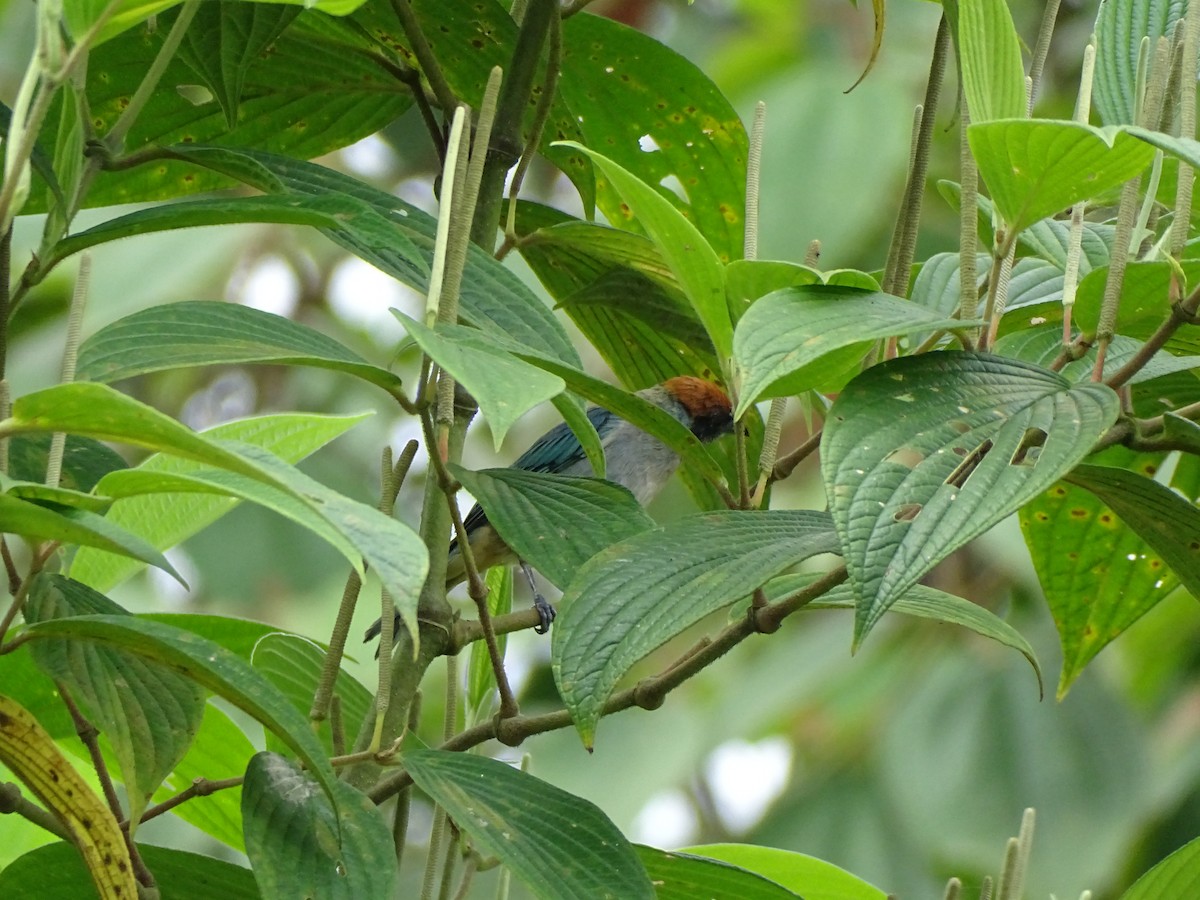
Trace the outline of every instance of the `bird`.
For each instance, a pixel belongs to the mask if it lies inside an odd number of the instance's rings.
[[[585,412],[597,432],[606,455],[606,479],[626,487],[643,506],[652,500],[675,472],[680,457],[662,442],[601,406],[592,406]],[[697,376],[675,376],[658,385],[637,392],[637,396],[670,414],[706,444],[733,431],[732,408],[727,394],[718,386]],[[469,539],[476,568],[481,572],[495,565],[519,564],[530,584],[539,618],[535,631],[541,635],[549,631],[556,610],[538,592],[531,568],[506,544],[488,520],[483,508],[475,503],[462,523]],[[538,439],[511,466],[524,471],[580,476],[592,475],[592,468],[577,437],[563,421]],[[456,539],[451,542],[446,573],[446,586],[448,590],[466,579],[465,563]],[[365,642],[379,635],[382,623],[378,620],[366,631]]]

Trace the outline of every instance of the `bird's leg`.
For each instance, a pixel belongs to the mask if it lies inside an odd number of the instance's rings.
[[[534,628],[537,634],[547,634],[556,615],[554,607],[542,596],[537,587],[532,568],[523,560],[519,560],[519,565],[529,584],[534,596],[534,605],[539,617],[539,624]]]

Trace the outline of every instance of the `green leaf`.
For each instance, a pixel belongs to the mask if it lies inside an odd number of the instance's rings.
[[[379,809],[363,794],[343,781],[333,781],[332,792],[321,792],[311,775],[283,756],[263,751],[251,758],[241,795],[246,847],[260,890],[268,897],[299,897],[355,900],[390,897],[396,887],[396,856],[390,831]]]
[[[379,63],[378,52],[369,39],[347,29],[330,27],[333,20],[318,10],[305,10],[272,42],[269,52],[259,53],[245,69],[237,126],[230,129],[225,112],[215,99],[207,99],[200,79],[179,54],[170,59],[157,89],[133,125],[123,145],[126,152],[184,144],[220,143],[226,147],[250,146],[309,160],[380,131],[413,104],[409,89]],[[160,15],[155,29],[131,29],[103,43],[88,54],[87,102],[95,134],[107,134],[150,68],[175,20],[177,10],[169,10]],[[85,200],[89,206],[160,200],[228,186],[228,180],[169,159],[118,171],[100,172]],[[54,125],[59,121],[58,102],[50,109],[46,145],[53,145]],[[346,11],[356,0],[331,0]],[[179,91],[178,86],[199,86],[203,91]],[[116,34],[120,20],[106,29],[106,34]],[[35,212],[40,204],[31,203],[24,212]]]
[[[529,410],[563,392],[564,381],[514,356],[480,330],[450,323],[430,328],[396,310],[392,310],[421,349],[466,388],[476,400],[491,430],[495,449],[499,450],[510,427]]]
[[[1032,646],[1016,629],[982,606],[957,596],[923,585],[914,585],[888,611],[964,627],[979,635],[1016,650],[1030,662],[1038,682],[1040,696],[1043,692],[1042,673]],[[843,583],[805,605],[804,609],[853,609],[856,605],[852,586]],[[772,581],[766,588],[767,599],[774,601],[810,584],[814,578],[806,575],[786,575]]]
[[[302,10],[297,6],[269,3],[224,2],[200,4],[178,50],[180,56],[200,77],[221,105],[228,127],[236,127],[246,73],[255,59],[273,43]],[[339,0],[340,5],[345,6],[345,0]]]
[[[1182,16],[1187,4],[1182,0],[1122,0],[1122,3],[1100,3],[1095,26],[1096,56],[1092,101],[1102,121],[1107,125],[1131,124],[1135,121],[1138,59],[1143,38],[1148,36],[1152,55],[1154,46],[1160,36],[1171,36],[1176,23]]]
[[[1062,481],[1020,509],[1020,524],[1040,583],[1056,625],[1062,647],[1063,660],[1057,693],[1060,700],[1085,668],[1103,648],[1171,592],[1179,583],[1162,559],[1131,528],[1123,527],[1115,512],[1083,488]],[[1125,466],[1151,474],[1161,461],[1158,456],[1138,455],[1114,448],[1106,452],[1106,459],[1116,452]]]
[[[256,644],[268,634],[280,632],[277,628],[260,622],[223,615],[185,614],[175,613],[141,613],[140,618],[192,633],[218,644],[249,663]]]
[[[1093,493],[1116,514],[1163,559],[1184,586],[1193,596],[1200,597],[1200,509],[1195,504],[1195,498],[1185,498],[1172,489],[1138,473],[1107,466],[1083,465],[1069,473],[1068,480]]]
[[[107,473],[126,467],[127,463],[122,457],[106,445],[91,439],[67,435],[62,460],[62,470],[59,483],[61,487],[87,492]],[[17,436],[10,440],[8,474],[17,481],[40,482],[45,477],[52,435],[43,433]]]
[[[308,716],[327,654],[325,650],[312,641],[297,635],[274,633],[263,637],[255,646],[252,657],[252,665],[272,682],[300,713]],[[344,669],[338,669],[334,690],[341,704],[343,721],[353,726],[367,718],[373,699],[369,691]],[[333,755],[332,733],[329,720],[324,720],[315,730],[329,754]]]
[[[541,208],[521,202],[517,222],[520,252],[548,292],[554,297],[623,384],[636,389],[652,386],[678,374],[698,374],[716,368],[716,358],[707,335],[653,243],[642,235],[593,223],[571,220],[534,228],[539,218],[550,218]]]
[[[159,551],[176,545],[218,519],[240,502],[234,497],[191,493],[187,494],[154,494],[117,500],[105,517],[113,524],[138,534]],[[209,439],[242,441],[259,446],[294,464],[364,419],[366,415],[338,416],[288,413],[268,415],[223,424],[201,433]],[[140,570],[140,562],[90,548],[82,548],[73,558],[70,568],[71,577],[103,592]],[[142,462],[136,470],[173,475],[185,475],[201,470],[203,464],[169,455],[155,454]]]
[[[821,384],[833,373],[864,357],[874,339],[917,332],[964,326],[972,323],[937,315],[916,304],[894,296],[842,288],[807,286],[788,288],[771,293],[754,303],[739,322],[734,338],[734,356],[741,381],[735,419],[739,419],[750,406],[760,399],[797,394]],[[822,357],[849,348],[847,352],[821,364]]]
[[[1005,0],[958,0],[958,48],[963,90],[972,122],[982,123],[997,119],[1012,119],[1025,117],[1027,108],[1024,69],[1021,61],[1020,42]]]
[[[685,848],[688,853],[729,863],[759,874],[801,895],[807,900],[885,900],[885,892],[833,864],[804,854],[775,848],[744,844],[718,843]]]
[[[163,450],[252,478],[291,495],[328,524],[346,540],[335,545],[344,552],[351,545],[362,555],[347,554],[349,561],[361,572],[363,560],[372,567],[393,595],[402,621],[416,636],[416,602],[428,569],[428,556],[423,543],[411,529],[374,508],[325,487],[263,449],[250,444],[213,440],[195,433],[174,420],[105,386],[83,382],[61,385],[19,398],[13,406],[13,416],[0,425],[10,433],[29,431],[67,431]]]
[[[1169,303],[1170,291],[1178,270],[1171,262],[1131,260],[1127,265],[1116,322],[1117,332],[1138,337],[1147,337],[1170,312]],[[1081,280],[1075,303],[1073,321],[1089,338],[1095,335],[1103,302],[1104,287],[1109,271],[1108,267],[1096,268]],[[1188,291],[1200,282],[1200,260],[1183,260],[1180,266]],[[1196,326],[1184,325],[1176,335],[1190,335],[1195,343]]]
[[[995,353],[1024,360],[1048,368],[1062,351],[1062,329],[1058,324],[1015,332],[1001,338],[993,348]],[[1159,351],[1139,371],[1129,378],[1128,384],[1136,385],[1176,373],[1189,371],[1200,368],[1200,356],[1180,357]],[[1104,377],[1112,376],[1141,350],[1144,342],[1121,335],[1115,335],[1106,352],[1104,367]],[[1090,347],[1083,356],[1062,366],[1060,373],[1071,381],[1079,382],[1091,379],[1098,351],[1097,347]]]
[[[969,125],[968,136],[972,152],[997,209],[1010,229],[1021,230],[1084,199],[1095,197],[1142,173],[1154,157],[1153,149],[1127,132],[1115,127],[1099,128],[1071,121],[1007,119]]]
[[[54,487],[38,482],[15,481],[0,473],[0,487],[7,496],[44,505],[49,504],[57,507],[81,510],[102,515],[111,506],[111,499],[61,487]]]
[[[635,849],[654,886],[657,900],[693,900],[698,897],[719,897],[723,900],[795,900],[799,895],[762,876],[732,864],[688,853],[667,851],[645,846],[635,845]]]
[[[488,520],[504,540],[514,551],[560,589],[568,585],[580,567],[595,554],[617,542],[654,527],[654,523],[626,488],[604,480],[506,468],[471,471],[454,466],[453,474],[486,511]]]
[[[157,887],[164,900],[260,900],[261,895],[252,872],[248,869],[205,855],[139,843],[139,853],[149,869],[153,871]],[[91,900],[98,897],[78,849],[71,843],[55,842],[38,848],[23,855],[0,871],[0,894],[7,897],[26,897],[41,900]]]
[[[731,103],[713,81],[690,60],[636,29],[600,16],[573,16],[563,23],[563,74],[558,88],[587,146],[604,148],[609,158],[649,186],[669,204],[682,210],[712,245],[718,256],[726,261],[742,256],[747,135]],[[596,201],[608,220],[619,225],[629,218],[620,200],[630,201],[617,180],[598,176]],[[581,156],[567,161],[582,164]]]
[[[468,726],[480,722],[490,714],[497,689],[495,674],[485,641],[474,641],[471,646],[468,665],[466,710]],[[494,618],[511,612],[513,593],[513,568],[508,566],[494,566],[485,573],[485,583],[488,589],[487,602],[490,615]],[[498,634],[496,640],[500,659],[504,658],[507,634]]]
[[[1200,892],[1200,838],[1191,841],[1165,858],[1142,876],[1121,896],[1121,900],[1158,900],[1169,897],[1188,897]]]
[[[450,815],[458,826],[483,853],[499,858],[537,897],[549,900],[603,900],[631,900],[655,898],[654,890],[632,847],[602,811],[593,804],[496,760],[467,754],[428,750],[404,752],[402,761],[416,784]]]
[[[261,675],[234,653],[207,639],[155,622],[130,616],[88,615],[46,621],[32,625],[26,633],[34,641],[60,638],[115,647],[176,671],[235,705],[269,728],[295,752],[328,792],[336,781],[333,770],[307,720]]]
[[[837,551],[837,540],[828,514],[809,510],[772,510],[764,511],[728,511],[694,515],[633,536],[597,554],[581,568],[565,592],[552,637],[552,669],[562,697],[587,748],[593,746],[596,726],[612,690],[629,669],[647,654],[707,616],[749,594],[776,575],[810,556]]]
[[[393,393],[401,390],[401,379],[385,369],[373,365],[338,342],[316,330],[274,314],[233,303],[196,301],[158,306],[136,312],[101,329],[81,344],[78,366],[78,379],[111,382],[155,371],[194,366],[257,363],[301,365],[329,369],[354,375]]]
[[[196,779],[221,780],[243,776],[248,760],[257,752],[250,740],[225,712],[212,703],[207,703],[198,732],[187,753],[168,776],[154,798],[158,804],[191,787]],[[241,813],[241,785],[193,798],[173,808],[172,813],[217,840],[239,852],[244,852]]]
[[[118,761],[127,792],[132,831],[155,790],[185,754],[198,729],[205,705],[205,692],[194,682],[121,650],[85,643],[62,640],[36,643],[30,648],[36,662],[49,676],[66,685],[92,721],[106,737]],[[58,575],[38,575],[23,611],[29,623],[88,614],[129,615],[122,608],[94,590]]]
[[[283,191],[320,196],[334,192],[366,202],[379,214],[375,227],[365,232],[361,216],[334,229],[322,230],[331,240],[405,284],[422,293],[427,290],[437,226],[435,218],[389,194],[356,179],[315,164],[250,149],[175,146],[171,152],[198,165],[220,171],[267,192]],[[470,244],[460,296],[460,318],[490,335],[500,335],[577,368],[583,364],[562,326],[536,295],[516,276],[476,244]],[[399,244],[389,237],[398,230],[408,240]],[[418,257],[397,251],[411,246],[417,247]]]
[[[581,145],[568,142],[567,146],[573,146],[587,155],[613,185],[630,209],[632,214],[649,235],[698,315],[721,359],[728,358],[732,348],[733,330],[725,294],[723,266],[716,253],[703,236],[668,200],[617,163]]]
[[[281,489],[299,499],[309,512],[302,523],[328,538],[334,536],[322,526],[317,526],[313,514],[328,525],[340,539],[331,542],[357,570],[364,563],[371,567],[392,595],[397,612],[416,642],[418,631],[416,615],[418,597],[428,572],[428,554],[424,544],[411,528],[371,506],[343,495],[319,483],[260,448],[247,444],[238,447],[240,457],[250,460]],[[237,484],[239,479],[225,476],[221,479],[210,477],[212,483]]]
[[[855,631],[856,647],[888,607],[942,559],[1041,493],[1076,465],[1115,420],[1120,410],[1116,394],[1102,384],[1072,385],[1060,375],[1027,364],[985,354],[948,351],[890,361],[871,368],[851,382],[829,410],[821,445],[821,462],[826,491],[858,602]]]
[[[48,506],[26,501],[6,494],[0,494],[0,532],[19,535],[36,540],[48,540],[77,545],[95,547],[113,554],[126,556],[161,569],[182,582],[180,576],[160,553],[137,536],[128,532],[101,516],[78,508],[54,505]]]

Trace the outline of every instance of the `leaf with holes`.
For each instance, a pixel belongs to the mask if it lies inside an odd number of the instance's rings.
[[[949,351],[894,360],[871,368],[850,383],[831,408],[821,442],[822,474],[858,604],[854,643],[858,645],[892,603],[942,559],[1037,496],[1079,463],[1120,413],[1116,393],[1101,384],[1073,385],[1056,373],[1020,362],[984,354]]]
[[[1081,672],[1103,648],[1171,592],[1179,582],[1161,558],[1100,499],[1077,485],[1061,482],[1022,508],[1019,517],[1023,535],[1059,634],[1063,657],[1057,696],[1061,699]],[[1160,460],[1154,455],[1137,456],[1121,448],[1110,448],[1104,458],[1136,471],[1152,474]]]
[[[560,693],[586,746],[593,746],[596,726],[613,689],[630,668],[657,647],[696,624],[706,616],[747,596],[774,576],[809,557],[837,551],[837,538],[827,513],[808,510],[727,511],[690,516],[621,541],[593,557],[580,570],[563,595],[560,614],[552,634],[552,668]]]
[[[1200,597],[1200,511],[1193,498],[1185,498],[1175,491],[1139,473],[1109,466],[1085,465],[1070,473],[1069,480],[1096,495],[1109,507],[1163,559],[1184,586],[1193,596]]]
[[[499,761],[474,755],[431,750],[404,752],[402,761],[418,787],[444,808],[460,829],[486,854],[499,858],[538,897],[547,900],[650,900],[656,894],[631,845],[599,807]]]

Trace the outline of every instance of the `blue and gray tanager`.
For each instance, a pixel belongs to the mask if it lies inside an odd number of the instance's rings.
[[[591,407],[586,413],[600,437],[605,453],[607,479],[627,488],[643,506],[656,496],[675,471],[680,457],[657,439],[601,407]],[[732,409],[727,395],[714,384],[695,376],[679,376],[637,393],[639,397],[661,408],[682,423],[701,441],[709,442],[733,430]],[[493,566],[520,563],[534,590],[536,607],[539,613],[538,634],[547,632],[556,612],[534,588],[532,573],[492,527],[483,508],[476,503],[465,518],[464,525],[479,572]],[[586,476],[592,471],[581,444],[565,423],[561,423],[533,443],[515,462],[512,467],[533,472]],[[445,585],[450,588],[466,580],[464,561],[455,540],[450,547]],[[381,627],[378,621],[367,631],[366,641],[376,636]]]

